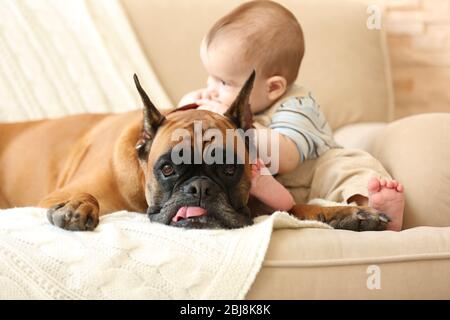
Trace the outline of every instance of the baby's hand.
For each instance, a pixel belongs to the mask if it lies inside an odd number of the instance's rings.
[[[179,102],[177,107],[180,107],[191,104],[196,103],[197,100],[202,99],[206,90],[206,89],[203,88],[195,91],[193,91],[191,92],[182,97],[182,98]]]
[[[228,110],[230,106],[221,103],[213,100],[207,99],[201,99],[201,98],[193,102],[201,106],[197,109],[203,110],[207,110],[221,114],[223,114]]]

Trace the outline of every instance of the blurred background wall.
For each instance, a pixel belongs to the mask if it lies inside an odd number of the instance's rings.
[[[395,118],[400,118],[412,114],[437,111],[450,112],[450,0],[386,0],[386,11],[384,17],[384,26],[387,30],[391,64],[395,90],[396,107],[395,112]]]

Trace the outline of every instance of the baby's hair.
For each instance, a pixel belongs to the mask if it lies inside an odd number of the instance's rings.
[[[271,1],[263,0],[257,0],[244,3],[217,21],[210,30],[204,39],[206,48],[213,42],[221,37],[225,39],[229,36],[235,37],[242,46],[245,59],[250,62],[256,67],[257,73],[265,77],[269,77],[277,75],[282,76],[286,79],[289,86],[296,80],[304,53],[304,44],[303,33],[300,24],[291,12],[279,4]]]

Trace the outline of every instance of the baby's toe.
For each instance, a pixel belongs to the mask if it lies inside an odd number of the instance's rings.
[[[392,180],[393,188],[394,189],[396,189],[398,185],[398,181],[394,180]]]
[[[377,178],[373,177],[369,179],[368,184],[368,189],[369,193],[374,193],[379,191],[380,189],[380,182]]]

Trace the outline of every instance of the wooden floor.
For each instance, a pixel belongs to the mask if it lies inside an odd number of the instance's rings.
[[[408,115],[426,112],[450,112],[450,0],[386,0],[386,10],[383,23],[387,30],[393,79],[394,83],[396,104],[395,117],[400,118]]]

